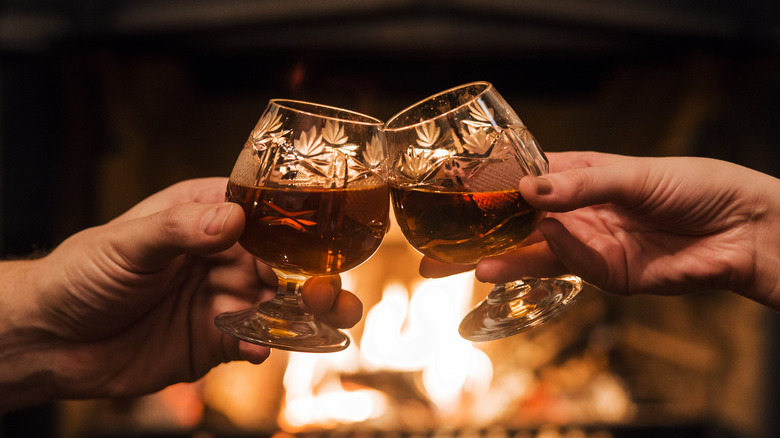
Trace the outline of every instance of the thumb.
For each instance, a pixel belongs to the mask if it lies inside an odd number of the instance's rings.
[[[526,176],[520,182],[520,192],[530,204],[539,209],[552,212],[560,212],[569,211],[588,206],[611,203],[623,206],[636,205],[644,195],[643,191],[647,186],[649,166],[637,162],[641,159],[624,159],[607,165],[576,168],[537,177]]]
[[[130,268],[139,272],[154,272],[167,266],[173,258],[183,254],[195,254],[204,255],[226,250],[236,243],[243,230],[244,224],[244,215],[241,207],[233,203],[204,204],[198,203],[183,203],[157,213],[120,224],[121,231],[113,236],[115,249],[130,266]]]

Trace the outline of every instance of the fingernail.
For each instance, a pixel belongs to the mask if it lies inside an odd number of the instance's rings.
[[[547,179],[543,177],[536,177],[531,179],[536,189],[536,193],[539,195],[547,195],[553,192],[553,188],[552,183]]]
[[[217,235],[222,232],[225,223],[234,206],[234,203],[225,203],[224,205],[214,208],[204,216],[203,221],[205,223],[204,232],[208,235]]]

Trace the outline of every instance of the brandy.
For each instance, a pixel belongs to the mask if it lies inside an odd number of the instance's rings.
[[[370,257],[378,249],[389,224],[388,185],[339,189],[314,188],[310,187],[284,188],[248,187],[229,182],[227,189],[227,200],[242,205],[246,216],[245,229],[239,243],[260,260],[272,267],[290,273],[313,275],[339,273],[354,268]]]
[[[505,253],[521,245],[543,216],[542,212],[531,207],[517,191],[475,192],[452,192],[400,186],[391,186],[391,193],[397,221],[403,233],[412,246],[425,255],[440,261],[463,264],[472,264],[485,257]]]

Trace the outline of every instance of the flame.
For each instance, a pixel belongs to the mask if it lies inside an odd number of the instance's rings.
[[[345,351],[323,355],[302,353],[289,353],[289,360],[283,379],[285,390],[284,405],[278,422],[288,431],[297,431],[309,426],[331,427],[335,425],[359,422],[380,416],[385,411],[386,403],[384,394],[379,391],[368,389],[347,390],[340,384],[339,373],[352,372],[358,370],[359,352],[353,342]]]
[[[317,393],[291,399],[287,403],[285,411],[285,419],[287,424],[293,428],[300,429],[308,425],[327,425],[361,422],[380,415],[384,412],[386,406],[385,397],[381,392],[369,389],[363,389],[347,391],[340,386],[329,385],[320,389]]]
[[[486,393],[492,379],[492,363],[486,354],[458,335],[457,327],[467,309],[473,289],[473,275],[469,272],[444,278],[424,281],[417,286],[409,299],[407,290],[398,284],[388,285],[384,291],[382,300],[368,312],[366,319],[365,329],[361,342],[363,356],[370,365],[381,369],[412,370],[422,370],[424,388],[429,398],[445,413],[454,413],[461,404],[464,390],[475,395]]]
[[[434,403],[442,415],[454,415],[463,407],[465,397],[475,400],[487,393],[492,379],[492,363],[486,354],[458,335],[457,326],[468,308],[473,290],[473,274],[465,273],[441,279],[425,280],[417,284],[412,293],[400,284],[390,284],[385,287],[381,300],[367,312],[359,349],[354,342],[345,351],[324,355],[292,353],[284,376],[285,400],[279,423],[287,430],[301,430],[306,427],[331,427],[335,425],[360,422],[383,416],[390,402],[385,394],[377,390],[366,388],[348,390],[343,387],[338,377],[339,373],[372,372],[384,371],[421,372],[423,387],[430,401]],[[343,282],[345,288],[350,288],[351,277],[345,275]]]
[[[382,300],[369,310],[366,316],[365,326],[361,344],[362,348],[361,353],[370,368],[404,371],[419,370],[428,362],[431,351],[426,338],[425,327],[421,326],[420,318],[406,318],[409,313],[410,302],[406,288],[398,284],[391,284],[386,287],[383,293]]]
[[[310,426],[330,427],[334,425],[361,422],[381,415],[387,406],[384,394],[379,391],[368,389],[346,390],[339,381],[339,373],[357,372],[360,368],[359,350],[353,341],[348,348],[340,352],[325,354],[289,353],[289,359],[283,379],[285,391],[283,407],[279,417],[279,422],[287,431],[298,431]],[[342,288],[353,289],[353,278],[347,273],[342,275]]]

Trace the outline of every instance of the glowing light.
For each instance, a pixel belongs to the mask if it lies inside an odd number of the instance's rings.
[[[287,405],[285,411],[285,418],[290,426],[298,428],[308,425],[318,424],[325,425],[336,423],[352,423],[364,421],[378,416],[385,411],[386,403],[384,395],[378,391],[367,389],[363,389],[352,391],[345,391],[341,389],[334,389],[313,395],[291,400]]]
[[[443,414],[455,414],[462,407],[464,394],[468,394],[472,400],[488,393],[492,376],[492,364],[486,354],[458,335],[457,328],[470,303],[473,285],[473,273],[465,273],[441,279],[422,281],[410,292],[401,284],[390,284],[385,287],[381,300],[367,312],[360,347],[354,342],[345,351],[323,355],[291,353],[284,379],[285,403],[279,421],[289,430],[300,430],[306,427],[356,423],[379,417],[388,409],[389,400],[384,393],[371,389],[345,390],[338,377],[339,373],[369,371],[421,372],[423,387],[429,398]]]
[[[423,281],[415,289],[410,299],[408,290],[397,284],[389,285],[385,290],[381,301],[369,311],[366,317],[365,329],[361,342],[361,352],[368,363],[377,368],[415,371],[420,369],[423,373],[423,384],[429,397],[441,410],[449,412],[457,409],[464,389],[476,392],[486,392],[492,378],[492,363],[486,354],[458,335],[457,328],[472,294],[473,273],[466,273],[441,279]]]
[[[382,299],[367,313],[363,335],[361,341],[361,352],[367,363],[377,369],[402,370],[420,370],[430,359],[431,348],[424,329],[420,327],[417,319],[406,319],[409,312],[409,300],[407,291],[402,285],[392,284],[385,288]]]

